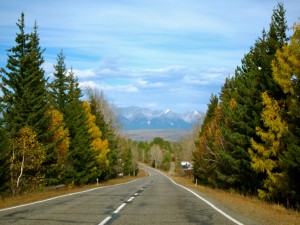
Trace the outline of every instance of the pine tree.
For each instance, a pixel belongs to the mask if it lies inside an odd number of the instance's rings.
[[[255,192],[257,187],[261,186],[261,177],[254,172],[251,166],[251,158],[247,150],[251,145],[251,138],[260,143],[261,139],[256,133],[256,127],[264,127],[261,118],[261,112],[263,107],[261,94],[266,91],[272,96],[276,98],[282,94],[272,75],[271,63],[274,58],[276,50],[281,47],[287,40],[285,32],[286,32],[285,12],[282,4],[278,4],[277,8],[273,9],[273,14],[269,32],[263,30],[262,37],[257,40],[255,44],[245,56],[242,61],[242,66],[237,68],[234,80],[234,88],[231,88],[230,94],[230,98],[222,99],[221,107],[223,122],[221,122],[222,132],[227,145],[227,151],[231,159],[231,165],[236,165],[230,169],[227,169],[227,176],[238,176],[232,187],[243,192]]]
[[[57,59],[57,64],[53,66],[55,70],[54,75],[54,79],[51,85],[51,92],[54,103],[55,108],[59,110],[64,113],[65,111],[65,106],[68,100],[68,93],[67,93],[69,86],[69,79],[67,76],[67,71],[65,61],[65,57],[63,53],[63,51],[62,51],[58,54]]]
[[[27,66],[29,59],[28,55],[30,51],[29,43],[29,35],[25,34],[24,13],[22,13],[21,17],[18,21],[17,25],[19,29],[15,40],[16,46],[8,50],[9,54],[8,55],[7,66],[6,64],[7,71],[3,67],[1,70],[3,101],[4,108],[3,115],[6,125],[7,130],[9,131],[11,136],[16,136],[21,127],[25,125],[27,120],[26,113],[28,109],[26,111],[26,103],[22,101],[24,95],[25,79],[27,76],[28,71]]]
[[[40,67],[44,61],[42,55],[43,51],[39,45],[39,38],[37,32],[37,25],[35,24],[33,33],[29,34],[25,34],[24,14],[23,12],[17,24],[20,33],[17,34],[16,41],[16,46],[8,50],[9,53],[6,68],[1,70],[2,74],[2,84],[4,110],[3,115],[6,123],[6,127],[12,137],[16,136],[21,127],[28,125],[37,133],[38,140],[42,142],[46,140],[47,136],[46,130],[48,121],[49,121],[45,114],[48,109],[47,94],[47,81],[44,77],[44,70]]]
[[[95,166],[95,160],[93,152],[91,145],[92,141],[92,138],[88,131],[88,122],[82,102],[80,99],[82,95],[80,87],[76,77],[75,78],[72,69],[71,70],[68,77],[69,81],[69,86],[67,92],[67,102],[65,106],[65,114],[64,112],[66,127],[68,128],[70,136],[70,143],[67,162],[66,167],[66,172],[64,176],[65,182],[69,183],[73,183],[79,185],[91,182],[95,182],[95,172],[97,169]]]

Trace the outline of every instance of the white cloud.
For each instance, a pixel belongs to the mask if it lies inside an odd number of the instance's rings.
[[[83,88],[88,88],[88,87],[96,89],[98,89],[102,90],[103,88],[103,86],[98,83],[97,83],[93,81],[81,81],[83,82],[79,82],[79,86]]]
[[[46,49],[44,56],[45,60],[43,67],[48,76],[53,74],[57,54],[62,48],[66,56],[67,67],[73,66],[73,71],[78,78],[82,87],[87,86],[98,88],[102,90],[119,105],[145,105],[151,107],[155,107],[180,109],[206,105],[211,93],[218,93],[226,77],[233,74],[234,70],[250,47],[261,34],[262,28],[268,29],[273,8],[277,5],[274,1],[262,1],[258,0],[248,1],[211,1],[204,3],[198,0],[159,0],[147,1],[133,0],[111,1],[78,1],[73,0],[55,1],[45,0],[42,5],[38,0],[33,0],[29,2],[11,0],[0,3],[0,31],[5,35],[0,36],[0,68],[5,66],[5,50],[13,46],[17,28],[15,24],[20,16],[21,11],[25,12],[26,29],[31,30],[35,19],[38,23],[41,42],[41,46]],[[284,0],[286,8],[289,28],[298,18],[299,14],[300,1],[290,0]]]
[[[91,78],[96,76],[94,75],[96,75],[94,70],[92,69],[81,70],[77,69],[73,69],[74,75],[78,77],[79,79],[82,78]],[[67,71],[70,72],[70,70]]]

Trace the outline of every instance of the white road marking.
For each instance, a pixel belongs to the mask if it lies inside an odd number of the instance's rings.
[[[135,197],[131,197],[131,198],[127,200],[127,202],[131,202],[134,198]]]
[[[97,225],[103,225],[107,223],[112,217],[111,218],[110,216],[106,218],[100,223]]]
[[[119,211],[127,204],[125,203],[124,203],[116,209],[113,213],[115,214],[119,213]]]
[[[5,211],[11,210],[14,209],[23,207],[37,204],[53,200],[64,197],[75,195],[83,193],[89,192],[100,189],[107,188],[115,186],[119,186],[134,182],[138,181],[140,179],[136,179],[138,180],[135,180],[124,183],[119,184],[111,185],[100,187],[95,188],[79,192],[68,194],[63,195],[47,199],[30,203],[16,206],[2,209],[0,209],[0,212]]]
[[[138,196],[138,193],[135,193],[134,196]]]
[[[178,184],[173,180],[172,179],[161,172],[157,170],[160,173],[171,180],[171,182],[172,182],[176,185],[188,191],[207,204],[221,214],[225,217],[232,221],[233,222],[238,225],[244,225],[244,224],[235,219],[220,209],[218,208],[210,202],[199,195],[193,191],[188,188],[185,187],[179,184]]]

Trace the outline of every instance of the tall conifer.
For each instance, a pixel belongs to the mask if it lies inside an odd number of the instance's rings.
[[[65,111],[65,106],[68,100],[67,98],[69,86],[69,79],[68,79],[66,66],[65,61],[64,62],[65,57],[62,50],[58,55],[57,58],[57,64],[53,66],[55,70],[54,75],[54,79],[51,85],[51,89],[52,97],[54,102],[55,108],[59,110],[64,113]]]
[[[16,39],[16,46],[8,50],[8,58],[6,68],[1,70],[2,74],[2,81],[3,101],[5,109],[3,113],[7,128],[12,137],[17,135],[18,131],[23,127],[27,125],[33,128],[37,135],[38,140],[43,142],[46,138],[46,131],[48,120],[44,113],[48,110],[47,97],[47,81],[44,77],[44,70],[40,67],[44,61],[42,55],[43,51],[39,45],[39,37],[37,31],[37,25],[35,24],[33,33],[27,35],[25,32],[24,13],[22,13],[17,25],[19,29]]]

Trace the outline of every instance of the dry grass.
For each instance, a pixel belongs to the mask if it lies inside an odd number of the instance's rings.
[[[175,176],[171,177],[178,183],[193,189],[195,189],[214,199],[222,205],[229,209],[234,211],[246,217],[251,218],[263,225],[270,225],[268,224],[277,225],[283,225],[281,224],[289,225],[296,225],[300,224],[300,213],[296,211],[284,208],[285,207],[275,204],[269,204],[260,200],[255,197],[244,196],[236,193],[232,193],[221,190],[217,190],[202,186],[195,186],[191,179]]]
[[[111,185],[128,182],[133,180],[147,176],[148,176],[148,173],[143,170],[140,170],[139,174],[135,177],[127,176],[110,180],[103,182],[99,183],[98,187],[97,185],[96,184],[92,185],[86,185],[78,187],[74,186],[69,186],[61,188],[57,190],[50,190],[33,193],[24,194],[15,196],[8,196],[2,199],[0,199],[0,208],[5,208],[20,205],[38,201],[47,199],[62,195],[78,192],[94,188],[99,187]]]

